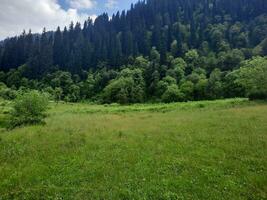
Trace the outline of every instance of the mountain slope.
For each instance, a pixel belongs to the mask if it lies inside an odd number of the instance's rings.
[[[109,65],[115,67],[128,63],[128,56],[149,55],[151,49],[154,45],[161,55],[161,64],[167,63],[167,52],[172,52],[174,56],[182,56],[190,49],[196,48],[204,55],[210,52],[218,53],[233,49],[243,49],[243,53],[250,54],[244,56],[251,57],[249,50],[253,48],[265,39],[267,35],[267,19],[266,14],[267,6],[267,2],[263,0],[189,0],[149,0],[146,2],[140,2],[133,6],[129,11],[115,14],[110,21],[107,14],[103,14],[96,19],[94,23],[90,19],[84,23],[83,29],[79,23],[70,25],[68,31],[66,27],[62,33],[59,29],[53,34],[44,34],[43,37],[35,38],[30,34],[24,34],[15,38],[7,39],[1,51],[1,70],[7,70],[10,68],[15,68],[27,62],[35,68],[37,64],[40,68],[49,68],[53,65],[58,65],[61,69],[70,71],[74,73],[79,73],[82,69],[87,70],[91,68],[95,68],[99,62],[105,62]],[[42,57],[44,53],[45,62],[36,64],[33,63],[34,57]]]

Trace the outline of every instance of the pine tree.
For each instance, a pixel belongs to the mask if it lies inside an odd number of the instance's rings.
[[[54,51],[53,56],[54,65],[63,66],[63,58],[64,56],[62,54],[63,47],[62,34],[60,30],[60,27],[58,27],[57,30],[54,35],[53,51],[53,53]]]

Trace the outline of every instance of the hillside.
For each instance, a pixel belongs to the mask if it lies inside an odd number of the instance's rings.
[[[55,89],[61,90],[62,98],[67,101],[96,100],[108,103],[111,102],[130,103],[150,101],[180,101],[237,97],[244,97],[265,92],[256,85],[257,91],[252,92],[251,88],[237,80],[240,68],[249,65],[246,63],[262,63],[259,59],[251,60],[254,56],[267,56],[267,2],[263,0],[156,0],[139,1],[127,11],[115,14],[111,18],[106,14],[98,16],[94,22],[89,18],[83,25],[71,23],[68,28],[47,33],[45,29],[42,35],[34,35],[30,32],[13,38],[6,39],[0,46],[0,81],[8,87],[16,90],[22,87],[41,90],[54,94]],[[119,97],[111,98],[115,93]]]
[[[135,57],[139,55],[148,56],[152,47],[156,47],[161,56],[161,64],[166,64],[167,60],[167,52],[171,52],[174,57],[182,56],[190,49],[198,49],[202,55],[206,56],[211,52],[216,54],[233,49],[240,49],[247,59],[252,54],[248,51],[251,50],[266,38],[267,22],[266,16],[267,4],[265,0],[238,0],[234,1],[224,0],[193,0],[189,1],[183,0],[149,0],[146,2],[140,2],[132,6],[130,10],[122,12],[112,16],[111,21],[106,13],[96,19],[94,23],[90,19],[82,24],[71,24],[67,30],[66,26],[63,32],[59,29],[51,35],[44,32],[43,37],[37,38],[30,33],[25,33],[18,37],[7,39],[4,46],[4,51],[1,58],[1,66],[3,70],[7,70],[11,68],[15,68],[30,61],[36,56],[42,58],[43,56],[37,54],[47,54],[44,58],[45,62],[40,60],[36,67],[33,62],[31,67],[37,71],[33,76],[40,75],[54,65],[58,65],[61,69],[70,71],[74,73],[80,73],[82,69],[87,70],[92,68],[96,69],[98,62],[106,62],[108,66],[114,67],[118,67],[129,62],[129,56]],[[226,69],[236,67],[235,63],[230,63],[230,67],[222,63],[221,68]],[[36,68],[44,70],[39,72]]]

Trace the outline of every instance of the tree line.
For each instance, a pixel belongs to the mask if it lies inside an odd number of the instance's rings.
[[[7,39],[0,44],[0,79],[3,96],[14,96],[15,91],[21,89],[36,89],[45,91],[51,94],[54,98],[73,102],[87,99],[107,103],[134,103],[150,101],[162,101],[166,102],[210,99],[245,96],[264,97],[266,92],[264,82],[266,75],[267,35],[267,2],[263,0],[151,0],[137,2],[129,10],[116,13],[111,18],[105,13],[97,17],[94,22],[90,19],[86,20],[83,25],[71,23],[69,27],[62,30],[58,29],[54,32],[48,32],[44,29],[41,35],[23,32],[20,36]]]

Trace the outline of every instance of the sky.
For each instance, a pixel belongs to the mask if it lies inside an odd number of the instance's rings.
[[[110,16],[115,13],[119,10],[126,10],[130,8],[131,3],[137,2],[137,0],[0,0],[0,40],[20,34],[24,30],[29,31],[27,30],[31,29],[33,33],[41,33],[44,27],[45,27],[47,31],[54,30],[59,26],[62,28],[69,25],[71,21],[75,22],[79,22],[83,23],[89,16],[93,19],[95,19],[97,15],[107,12]]]

